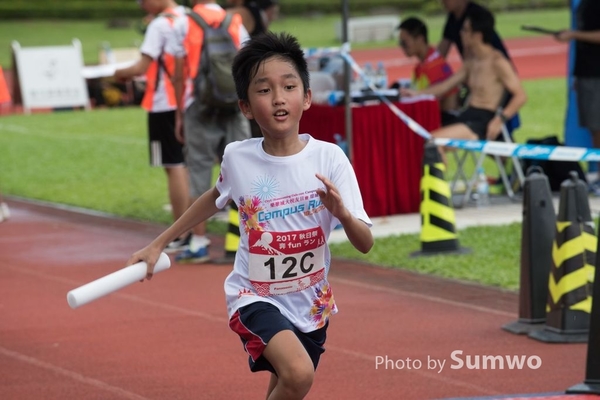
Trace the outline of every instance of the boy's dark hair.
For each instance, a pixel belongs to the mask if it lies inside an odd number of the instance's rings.
[[[243,46],[237,54],[233,62],[232,71],[235,83],[237,95],[240,100],[248,101],[248,89],[251,81],[256,74],[260,65],[266,60],[272,57],[277,57],[291,63],[298,73],[302,81],[305,95],[309,88],[309,73],[303,50],[295,37],[289,34],[285,33],[276,34],[271,32],[267,32],[259,35],[244,42]]]
[[[422,36],[424,39],[426,44],[428,44],[428,31],[427,27],[423,21],[415,17],[411,17],[404,20],[398,27],[399,29],[407,31],[409,35],[415,38]]]
[[[495,21],[493,14],[489,10],[482,6],[483,7],[472,7],[468,12],[465,19],[468,19],[471,23],[471,28],[473,32],[478,32],[482,33],[483,41],[484,43],[491,44],[494,33]]]

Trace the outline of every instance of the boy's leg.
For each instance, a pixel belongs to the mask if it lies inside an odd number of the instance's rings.
[[[283,330],[276,334],[268,343],[262,355],[271,363],[277,373],[275,384],[267,398],[269,400],[288,400],[303,399],[309,391],[312,385],[314,376],[314,368],[313,363],[306,350],[294,332],[290,330]],[[273,377],[270,382],[273,383]]]
[[[268,386],[266,399],[268,400],[269,398],[269,397],[277,384],[278,380],[277,375],[273,373],[272,372],[271,377],[269,382],[269,386]]]

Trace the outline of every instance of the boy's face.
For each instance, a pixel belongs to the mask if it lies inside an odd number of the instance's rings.
[[[298,134],[299,124],[303,111],[309,109],[311,102],[311,90],[305,96],[302,80],[291,62],[279,57],[271,57],[259,65],[257,73],[251,80],[248,89],[248,100],[239,102],[241,110],[248,119],[255,119],[262,131],[265,138],[274,139],[280,139]]]
[[[471,27],[471,22],[467,17],[463,23],[463,24],[460,31],[461,38],[463,45],[465,48],[469,48],[473,43],[473,38],[474,34]]]
[[[417,55],[417,50],[420,45],[418,39],[410,35],[405,29],[401,29],[399,35],[399,45],[402,49],[407,57],[411,57]]]

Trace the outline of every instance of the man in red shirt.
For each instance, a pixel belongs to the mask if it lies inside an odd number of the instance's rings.
[[[412,79],[412,83],[413,89],[421,90],[445,80],[453,74],[452,68],[434,47],[429,45],[427,27],[420,19],[412,17],[403,21],[399,26],[400,31],[399,36],[399,43],[407,57],[417,57],[419,62],[414,69]],[[439,97],[441,112],[442,110],[442,125],[446,125],[450,123],[454,120],[454,113],[459,108],[458,95],[458,89],[454,88]]]

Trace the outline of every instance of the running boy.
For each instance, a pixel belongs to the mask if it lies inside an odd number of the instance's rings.
[[[262,131],[263,137],[234,142],[226,146],[217,185],[205,193],[170,227],[145,248],[133,254],[128,263],[148,262],[148,280],[152,277],[154,265],[162,249],[172,240],[196,224],[207,219],[232,200],[238,203],[240,223],[240,244],[232,271],[224,282],[231,329],[239,335],[250,358],[250,367],[253,372],[266,370],[272,373],[266,399],[303,399],[309,391],[320,356],[323,352],[329,318],[338,311],[327,276],[331,260],[327,242],[330,232],[341,223],[351,243],[362,253],[368,252],[373,244],[369,218],[365,213],[355,175],[347,157],[338,146],[314,139],[308,134],[299,134],[299,121],[303,112],[311,106],[311,93],[306,61],[299,43],[291,35],[267,33],[250,39],[236,56],[233,69],[240,109],[247,118],[256,120]]]

